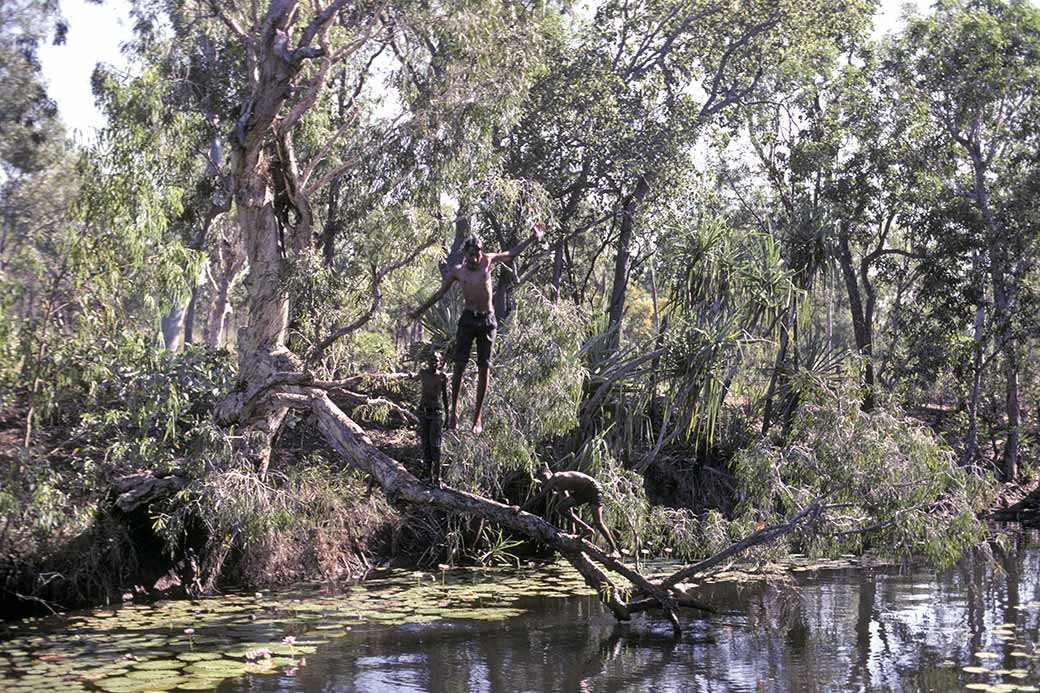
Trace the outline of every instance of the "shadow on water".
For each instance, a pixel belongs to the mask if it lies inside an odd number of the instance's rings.
[[[591,597],[552,598],[528,597],[517,605],[527,611],[508,620],[489,622],[449,621],[357,631],[324,647],[293,675],[251,676],[224,682],[219,691],[427,691],[438,693],[481,691],[861,691],[1040,690],[1040,543],[1036,534],[1010,534],[1008,548],[997,552],[995,563],[969,559],[942,575],[921,566],[906,569],[849,569],[803,574],[793,587],[732,589],[713,595],[712,602],[728,610],[712,614],[686,613],[683,638],[674,641],[668,623],[651,615],[621,626]]]

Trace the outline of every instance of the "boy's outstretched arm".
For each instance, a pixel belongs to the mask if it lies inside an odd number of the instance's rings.
[[[544,222],[538,221],[532,226],[532,235],[527,239],[519,243],[506,252],[489,254],[491,261],[495,261],[508,263],[515,259],[521,253],[532,244],[541,240],[544,236]]]
[[[455,276],[449,272],[443,279],[440,288],[426,301],[414,310],[405,315],[411,320],[418,320],[421,315],[443,297],[447,293],[451,286],[456,280]]]

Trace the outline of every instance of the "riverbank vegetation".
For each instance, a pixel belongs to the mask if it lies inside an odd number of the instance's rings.
[[[0,78],[11,103],[0,115],[0,413],[0,590],[14,613],[114,599],[127,592],[190,593],[361,575],[380,564],[511,563],[551,546],[586,564],[578,545],[505,506],[524,503],[539,467],[584,470],[603,484],[607,520],[627,550],[716,566],[746,544],[760,560],[792,551],[818,556],[870,552],[946,565],[988,536],[984,517],[1004,485],[1027,489],[1035,477],[1040,373],[1037,369],[1040,11],[1024,0],[945,0],[892,36],[872,33],[873,1],[856,1],[513,3],[136,1],[128,72],[97,66],[92,85],[109,124],[89,146],[68,139],[40,76],[36,48],[67,28],[51,3],[20,1],[0,5]],[[405,377],[434,348],[450,354],[462,298],[453,291],[414,325],[404,316],[432,292],[472,231],[494,250],[513,247],[541,219],[547,238],[498,271],[493,302],[500,324],[483,434],[448,433],[443,448],[450,491],[423,490],[414,432],[415,385]],[[463,385],[462,417],[474,408],[472,366]],[[597,567],[578,568],[602,589]]]

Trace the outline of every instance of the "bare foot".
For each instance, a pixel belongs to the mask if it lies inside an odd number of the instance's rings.
[[[473,422],[472,432],[474,436],[478,436],[482,433],[483,429],[482,421],[479,418]]]
[[[611,558],[615,560],[620,560],[621,558],[621,554],[619,551],[615,550],[609,554],[607,555]]]

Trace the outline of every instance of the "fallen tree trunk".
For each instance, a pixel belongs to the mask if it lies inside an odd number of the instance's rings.
[[[370,474],[382,488],[389,498],[419,505],[430,505],[452,512],[476,516],[554,548],[576,568],[618,620],[628,621],[632,612],[658,607],[666,612],[676,635],[682,633],[677,613],[679,605],[697,607],[677,585],[695,573],[705,570],[747,548],[777,539],[816,517],[822,507],[817,501],[785,523],[764,529],[737,543],[715,556],[688,567],[659,582],[652,582],[636,570],[615,559],[581,538],[561,531],[541,517],[492,500],[454,489],[433,487],[417,479],[400,463],[378,449],[359,425],[343,413],[330,399],[324,389],[290,385],[271,395],[278,404],[309,411],[328,444],[350,464]],[[605,573],[604,568],[628,579],[632,584],[631,588],[621,588]]]
[[[157,474],[153,472],[147,472],[130,475],[116,479],[112,484],[110,495],[112,504],[125,514],[129,514],[140,508],[145,508],[154,501],[170,497],[184,489],[187,484],[187,480],[180,471],[176,471],[168,474]]]

